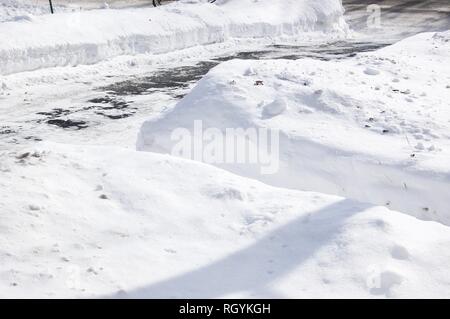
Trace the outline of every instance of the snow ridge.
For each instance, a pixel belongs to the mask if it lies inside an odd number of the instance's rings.
[[[292,1],[259,1],[243,9],[239,1],[231,1],[217,5],[205,3],[189,3],[182,1],[155,9],[97,10],[33,17],[0,24],[0,34],[8,35],[0,38],[0,74],[5,75],[25,71],[58,66],[73,66],[81,64],[93,64],[119,55],[158,54],[195,46],[222,42],[234,38],[268,38],[282,36],[299,37],[304,31],[343,32],[348,30],[343,17],[343,10],[340,0],[325,0],[318,4],[313,0]]]
[[[448,186],[450,181],[448,124],[450,117],[448,106],[449,86],[446,81],[450,48],[448,33],[424,33],[377,52],[362,54],[344,61],[289,60],[262,60],[258,61],[236,60],[226,62],[213,69],[197,85],[172,111],[159,118],[144,123],[137,144],[138,150],[173,154],[177,141],[172,135],[175,129],[182,128],[195,133],[195,121],[202,120],[204,130],[214,128],[222,132],[230,128],[266,128],[279,130],[279,169],[272,175],[261,174],[262,162],[255,167],[238,163],[216,162],[212,163],[239,175],[257,179],[274,186],[333,194],[360,201],[389,207],[425,220],[434,220],[450,226],[450,215],[448,209]],[[421,75],[412,77],[413,72]]]

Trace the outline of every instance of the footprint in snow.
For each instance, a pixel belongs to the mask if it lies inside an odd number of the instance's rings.
[[[422,151],[426,148],[424,146],[423,143],[419,142],[415,147],[417,150]]]
[[[207,195],[215,199],[222,200],[236,200],[243,201],[245,198],[245,194],[239,190],[231,187],[220,187],[212,186],[211,188],[206,190]]]
[[[376,75],[380,74],[380,71],[378,70],[373,68],[367,67],[364,71],[365,74],[370,75]]]
[[[404,247],[400,245],[395,245],[391,250],[391,255],[394,259],[405,260],[409,259],[410,255],[408,250]]]
[[[392,290],[396,285],[400,285],[404,279],[400,275],[395,272],[391,271],[381,271],[383,272],[371,274],[374,275],[369,280],[370,293],[374,295],[384,295],[387,297],[392,297]]]
[[[277,98],[272,102],[264,106],[262,113],[262,117],[266,119],[275,117],[275,116],[279,115],[287,110],[288,106],[286,99],[282,98]]]

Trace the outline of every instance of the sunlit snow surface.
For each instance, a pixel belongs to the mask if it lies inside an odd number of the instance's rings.
[[[394,8],[392,1],[384,1],[383,32],[365,29],[365,4],[345,1],[348,22],[357,32],[304,32],[296,39],[291,36],[265,38],[257,27],[245,29],[258,35],[254,40],[232,38],[209,45],[192,47],[164,54],[119,55],[126,51],[97,51],[94,64],[83,65],[87,56],[78,55],[64,47],[59,51],[64,59],[70,51],[75,56],[70,60],[33,59],[39,46],[35,34],[13,40],[1,38],[10,45],[23,45],[23,56],[4,55],[10,71],[28,66],[55,67],[0,77],[0,297],[167,297],[172,298],[195,297],[444,297],[450,294],[448,267],[450,240],[448,206],[450,69],[449,33],[425,33],[377,51],[371,52],[415,32],[445,30],[448,8],[435,1],[425,1],[434,7],[430,14],[418,4]],[[234,167],[218,167],[147,151],[171,151],[166,134],[175,127],[174,121],[188,127],[194,118],[220,128],[248,123],[255,127],[269,127],[282,129],[281,159],[285,170],[266,178]],[[54,17],[38,15],[46,11],[46,0],[28,17],[21,7],[9,14],[10,28],[29,30],[65,15],[74,26],[73,6],[64,8]],[[154,9],[126,9],[117,13],[102,12],[98,23],[105,25],[122,15],[153,16]],[[286,104],[271,116],[262,116],[263,108],[281,98]],[[181,3],[161,10],[174,14],[186,4],[194,15],[197,5]],[[417,12],[414,31],[407,26],[413,18],[404,11]],[[49,32],[40,39],[54,45]],[[156,135],[159,146],[147,143]],[[178,45],[198,41],[193,37]],[[238,115],[227,118],[226,110]],[[254,86],[255,81],[263,81],[264,86]],[[100,61],[113,52],[110,59]]]

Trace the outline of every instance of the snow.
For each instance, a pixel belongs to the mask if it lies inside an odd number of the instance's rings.
[[[0,0],[0,22],[20,20],[20,17],[24,17],[28,16],[31,20],[32,15],[39,15],[49,13],[50,10],[47,2],[47,6],[37,5],[34,1],[14,0]]]
[[[328,0],[322,1],[304,0],[274,1],[265,0],[254,2],[249,6],[242,6],[240,1],[228,1],[211,4],[200,1],[180,1],[156,8],[149,8],[114,10],[94,10],[38,16],[19,21],[0,23],[0,34],[6,34],[0,40],[0,75],[58,66],[74,66],[82,64],[91,64],[122,55],[151,54],[163,53],[195,46],[222,42],[235,38],[270,38],[282,36],[298,37],[307,31],[344,33],[347,29],[343,16],[343,9],[339,0]]]
[[[435,220],[450,226],[450,214],[448,210],[448,187],[450,180],[449,161],[450,157],[448,127],[450,120],[448,105],[450,91],[446,86],[450,79],[450,51],[449,32],[421,34],[376,52],[361,54],[353,58],[340,61],[320,61],[309,59],[291,61],[281,60],[253,61],[235,60],[221,64],[204,77],[186,98],[171,111],[144,124],[137,144],[139,150],[172,154],[176,142],[171,134],[176,128],[185,128],[192,132],[195,121],[202,120],[203,129],[214,128],[224,131],[228,128],[267,128],[280,130],[280,159],[279,170],[274,174],[263,174],[260,169],[262,164],[255,167],[233,163],[212,163],[240,175],[254,178],[275,186],[335,194],[360,201],[386,206],[425,220]],[[257,81],[265,85],[255,85]]]
[[[286,111],[288,106],[288,103],[285,98],[279,97],[273,101],[263,107],[262,116],[268,118],[277,116]]]
[[[128,81],[133,85],[163,71],[172,72],[204,63],[215,63],[244,50],[256,51],[268,45],[283,45],[290,54],[304,52],[312,37],[319,41],[348,35],[340,0],[315,1],[219,0],[213,6],[199,0],[187,0],[157,8],[128,8],[142,4],[137,1],[108,1],[109,10],[96,10],[104,2],[75,0],[57,8],[57,14],[48,16],[46,0],[0,0],[0,159],[0,297],[84,298],[320,298],[424,298],[449,296],[450,217],[448,201],[449,165],[450,31],[422,33],[375,52],[359,54],[351,58],[324,60],[317,59],[283,60],[234,60],[219,64],[192,88],[189,81],[184,88],[126,95],[108,93],[105,87]],[[186,159],[174,155],[173,132],[184,128],[191,132],[200,125],[207,140],[233,129],[244,130],[244,142],[253,148],[251,132],[266,133],[276,142],[260,163],[221,163],[196,152]],[[48,120],[77,121],[89,127],[79,130],[48,125]]]
[[[149,4],[148,0],[110,0],[106,1],[102,0],[70,0],[58,1],[53,1],[53,7],[56,14],[67,12],[75,12],[85,10],[99,9],[116,8],[116,9],[143,6],[151,6],[151,1]],[[49,15],[50,13],[49,0],[0,0],[0,22],[14,21],[21,17],[29,16],[30,17],[41,15]]]
[[[0,297],[7,297],[154,297],[238,297],[375,297],[438,297],[450,294],[447,266],[450,254],[446,248],[450,241],[448,227],[435,222],[424,222],[399,212],[334,196],[276,188],[232,174],[205,164],[169,156],[110,147],[93,147],[44,143],[20,152],[2,152],[1,157],[1,187],[9,190],[0,194],[2,217],[0,237],[2,268],[0,274]]]

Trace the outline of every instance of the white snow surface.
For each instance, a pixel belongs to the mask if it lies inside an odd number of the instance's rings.
[[[50,11],[49,0],[0,0],[0,22],[15,21],[31,18],[34,16],[43,15],[49,15]],[[96,9],[119,8],[139,7],[146,6],[152,6],[152,1],[144,0],[65,0],[53,0],[53,7],[56,14],[67,12],[72,12]]]
[[[343,8],[340,0],[293,0],[273,1],[265,0],[255,1],[251,0],[241,1],[220,1],[216,4],[205,3],[205,1],[179,1],[156,8],[93,10],[35,16],[28,15],[23,19],[17,21],[0,23],[0,75],[58,66],[73,66],[81,64],[90,64],[121,55],[154,54],[163,53],[194,46],[223,42],[233,38],[268,38],[285,36],[298,37],[308,31],[342,33],[348,29],[343,17]]]
[[[47,0],[45,7],[42,3],[37,3],[37,1],[23,0],[0,0],[0,22],[12,21],[16,21],[26,19],[30,19],[31,21],[33,15],[41,15],[50,13],[49,4]]]
[[[293,61],[282,60],[252,61],[236,60],[224,63],[214,69],[170,112],[143,125],[138,143],[138,149],[155,152],[172,153],[179,142],[171,137],[176,128],[186,128],[193,134],[194,121],[202,119],[203,129],[216,128],[223,132],[228,128],[267,128],[280,130],[279,153],[279,169],[273,174],[261,174],[262,165],[216,164],[237,174],[254,178],[275,186],[328,193],[388,207],[427,220],[435,220],[450,226],[450,216],[448,196],[450,179],[450,137],[449,133],[450,113],[449,107],[450,93],[450,32],[421,34],[374,53],[361,54],[353,58],[340,61],[320,61],[309,59]],[[260,80],[265,85],[254,85]]]
[[[156,9],[93,10],[88,12],[35,16],[20,11],[8,13],[14,22],[0,23],[0,74],[40,70],[3,76],[0,83],[2,131],[11,125],[25,137],[34,133],[46,142],[12,141],[5,137],[0,146],[0,297],[78,298],[82,297],[199,298],[236,297],[300,298],[329,297],[379,298],[450,297],[449,172],[450,32],[420,34],[389,47],[341,61],[298,60],[230,61],[217,66],[172,110],[173,100],[155,95],[133,97],[142,114],[96,128],[73,131],[36,122],[36,113],[80,104],[83,108],[90,99],[99,96],[91,87],[120,80],[128,74],[155,72],[155,68],[198,55],[203,62],[211,51],[229,49],[229,43],[221,42],[236,37],[292,36],[300,40],[305,30],[345,32],[340,1],[286,1],[218,0],[216,6],[190,0]],[[280,170],[273,175],[260,175],[260,167],[213,165],[168,155],[172,151],[171,131],[176,128],[191,128],[194,120],[202,120],[205,128],[268,128],[280,130]],[[156,53],[212,42],[218,43],[160,55],[121,56],[125,54]],[[134,136],[143,116],[154,117],[142,126],[134,151]],[[251,11],[241,9],[244,2],[254,5]],[[0,0],[0,5],[14,0]]]
[[[434,222],[425,222],[395,211],[334,196],[276,188],[238,176],[212,166],[165,155],[108,147],[90,147],[48,143],[19,152],[5,152],[0,155],[1,187],[9,191],[0,193],[1,222],[0,227],[0,297],[117,297],[164,298],[271,297],[275,298],[312,297],[384,297],[441,297],[450,293],[448,273],[450,233],[447,226]]]

